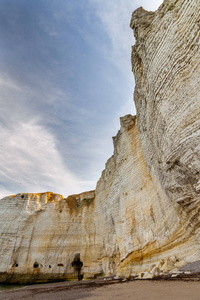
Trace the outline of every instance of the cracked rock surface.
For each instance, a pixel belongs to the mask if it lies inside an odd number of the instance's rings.
[[[132,51],[132,66],[136,83],[134,96],[137,112],[137,118],[130,115],[120,118],[121,127],[117,135],[113,138],[114,154],[107,162],[95,190],[66,198],[50,192],[35,194],[22,194],[6,197],[0,200],[0,282],[21,283],[73,279],[77,276],[72,265],[75,257],[80,257],[81,265],[80,274],[85,278],[114,274],[118,276],[137,276],[141,278],[153,278],[159,276],[174,276],[183,270],[187,270],[192,262],[195,266],[195,272],[199,272],[200,248],[200,47],[200,5],[198,0],[165,0],[156,12],[148,12],[139,7],[133,14],[130,25],[134,32],[136,42]]]

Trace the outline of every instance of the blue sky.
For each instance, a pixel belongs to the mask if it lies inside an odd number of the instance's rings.
[[[163,0],[148,1],[144,0],[0,0],[0,122],[1,126],[0,137],[0,198],[21,192],[39,192],[52,191],[66,196],[88,190],[94,189],[107,160],[113,154],[112,136],[116,135],[119,128],[119,117],[129,113],[135,114],[133,99],[134,81],[131,69],[131,47],[134,43],[133,33],[129,26],[132,12],[141,5],[148,10],[156,10]]]

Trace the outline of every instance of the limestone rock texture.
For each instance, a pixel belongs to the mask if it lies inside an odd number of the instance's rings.
[[[180,223],[173,222],[166,227],[170,228],[165,232],[171,236],[175,236],[181,228],[180,224],[184,225],[184,234],[180,235],[185,241],[193,236],[196,238],[196,243],[191,250],[199,258],[199,250],[194,251],[195,245],[199,245],[200,221],[200,192],[199,188],[200,180],[200,81],[200,9],[199,0],[173,0],[169,1],[165,0],[156,13],[148,12],[140,8],[133,13],[130,26],[134,31],[136,41],[132,53],[132,65],[136,83],[134,97],[137,110],[138,130],[146,166],[162,200],[163,217],[173,206],[173,210],[179,211]],[[191,251],[187,249],[187,256]]]
[[[76,279],[77,271],[74,267],[74,262],[78,256],[83,265],[81,269],[84,279],[113,274],[143,278],[153,278],[157,276],[177,272],[189,263],[194,263],[200,261],[200,76],[199,59],[200,5],[198,0],[165,0],[156,12],[147,12],[141,7],[133,13],[130,25],[134,32],[136,42],[132,51],[132,65],[136,83],[134,97],[138,117],[129,115],[120,118],[121,129],[113,139],[114,152],[107,162],[95,190],[64,198],[60,195],[49,192],[34,194],[22,193],[0,199],[0,282],[25,283]]]
[[[76,253],[80,253],[80,248],[83,257],[81,257],[86,265],[88,259],[92,259],[92,251],[88,254],[88,243],[94,239],[95,232],[93,227],[89,225],[93,223],[94,199],[94,191],[71,196],[65,199],[61,196],[50,192],[37,194],[18,194],[14,196],[4,198],[0,200],[1,211],[0,212],[1,249],[0,250],[1,267],[0,281],[26,283],[63,279],[73,279],[75,274],[72,264]],[[93,262],[90,262],[91,267]]]

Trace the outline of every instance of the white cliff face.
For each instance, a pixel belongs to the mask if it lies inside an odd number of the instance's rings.
[[[161,189],[174,204],[179,204],[188,215],[188,222],[194,225],[198,222],[196,214],[198,210],[200,197],[199,191],[200,175],[200,78],[200,29],[200,8],[198,0],[174,0],[172,1],[164,1],[162,6],[154,13],[149,13],[140,8],[133,13],[131,23],[136,39],[136,44],[133,48],[132,57],[132,62],[136,83],[135,93],[134,97],[137,109],[138,128],[146,165],[152,177],[159,182]]]
[[[71,264],[78,255],[83,264],[81,271],[85,278],[115,273],[126,276],[136,274],[141,278],[149,278],[177,270],[188,262],[200,260],[200,199],[199,195],[200,187],[200,94],[199,48],[200,8],[198,0],[172,0],[164,2],[156,12],[147,12],[140,8],[133,13],[131,26],[134,30],[136,41],[132,54],[132,62],[136,85],[134,97],[137,109],[137,118],[128,115],[120,119],[121,128],[114,140],[114,154],[107,162],[95,190],[66,198],[49,192],[38,194],[20,194],[0,199],[0,281],[17,282],[33,282],[75,278],[75,271]]]
[[[38,282],[42,281],[72,279],[77,277],[72,263],[76,255],[80,253],[80,259],[83,263],[82,272],[85,278],[90,278],[95,276],[112,274],[116,272],[120,275],[129,275],[145,273],[149,277],[181,266],[188,261],[197,259],[198,246],[193,235],[188,236],[185,227],[185,219],[179,206],[171,206],[167,198],[160,196],[155,182],[153,182],[146,168],[138,135],[136,118],[129,115],[121,118],[121,128],[114,140],[114,154],[108,161],[100,179],[97,184],[96,191],[88,192],[66,198],[49,192],[40,194],[20,194],[2,199],[0,203],[1,208],[0,215],[1,269],[0,280],[12,282]],[[185,254],[187,248],[187,257]]]
[[[90,240],[94,238],[95,232],[93,227],[88,225],[93,223],[93,213],[94,191],[90,191],[79,195],[73,195],[64,200],[61,195],[57,195],[49,192],[40,194],[19,194],[15,196],[1,199],[0,204],[1,208],[0,213],[0,226],[1,236],[0,241],[1,245],[0,252],[0,259],[1,263],[0,268],[1,273],[0,277],[0,281],[7,280],[10,282],[24,282],[45,281],[59,279],[70,279],[74,278],[74,269],[72,263],[77,253],[81,254],[80,260],[88,261],[83,257],[88,255]]]
[[[102,240],[103,244],[102,255],[102,267],[104,275],[117,271],[118,275],[131,275],[136,274],[140,276],[150,277],[167,272],[171,270],[176,270],[187,262],[199,259],[200,255],[200,247],[196,240],[196,235],[193,235],[186,225],[187,215],[179,205],[173,203],[172,199],[168,198],[165,193],[161,190],[159,182],[152,179],[146,167],[141,146],[137,129],[137,122],[136,118],[129,115],[121,119],[121,128],[114,140],[114,154],[108,161],[96,188],[95,211],[95,215],[101,217],[97,218],[96,226],[98,235]]]
[[[1,257],[1,272],[8,272],[1,275],[2,280],[9,275],[12,280],[52,280],[56,278],[73,278],[74,271],[71,264],[76,254],[80,252],[80,258],[83,263],[82,271],[85,278],[102,274],[110,274],[116,272],[121,260],[125,259],[128,254],[146,244],[147,239],[152,243],[155,239],[152,230],[153,209],[151,200],[156,196],[152,182],[145,166],[137,132],[136,118],[129,115],[121,119],[121,129],[114,139],[114,154],[108,161],[97,186],[96,191],[70,196],[66,200],[61,196],[49,192],[40,194],[19,194],[15,196],[3,198],[0,203],[1,209],[0,213],[1,247],[0,251]],[[148,200],[143,196],[147,188],[152,195]],[[143,204],[143,211],[137,210],[137,206]],[[38,267],[34,268],[35,263]]]
[[[136,84],[134,98],[137,108],[138,130],[146,166],[162,200],[162,206],[165,211],[170,209],[177,210],[183,225],[184,234],[179,236],[179,241],[184,241],[193,237],[195,241],[190,259],[199,257],[200,196],[199,191],[200,169],[200,80],[200,40],[199,21],[200,11],[199,0],[173,0],[165,1],[155,13],[147,12],[140,8],[133,13],[130,26],[134,31],[136,42],[132,52],[132,63]],[[186,261],[190,255],[190,251],[184,247]],[[172,232],[169,227],[169,237]]]

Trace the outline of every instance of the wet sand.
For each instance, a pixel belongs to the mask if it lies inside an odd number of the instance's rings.
[[[4,290],[0,292],[0,300],[19,300],[23,299],[40,300],[68,300],[83,299],[96,300],[100,299],[109,300],[113,299],[132,300],[200,300],[200,281],[180,281],[172,280],[174,281],[160,280],[138,280],[126,282],[112,280],[108,281],[102,280],[75,282],[64,282],[32,285],[10,290]]]

